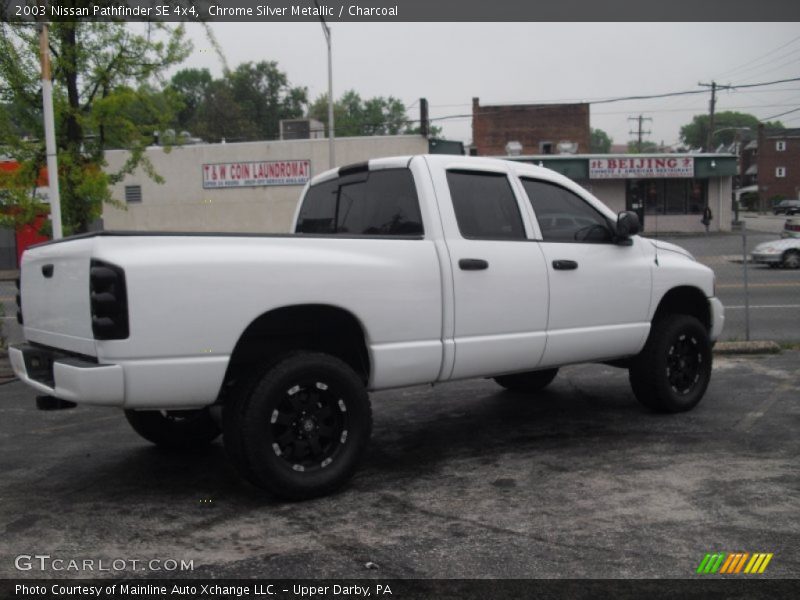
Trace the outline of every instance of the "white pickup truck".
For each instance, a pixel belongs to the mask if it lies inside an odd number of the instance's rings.
[[[669,412],[690,410],[702,398],[711,377],[711,345],[723,329],[723,307],[715,296],[713,272],[676,245],[638,237],[639,221],[634,213],[615,214],[577,184],[551,170],[511,161],[454,156],[418,156],[380,159],[328,171],[314,178],[303,192],[291,235],[101,232],[44,244],[26,252],[22,260],[20,314],[27,343],[9,350],[16,375],[40,393],[39,408],[58,408],[80,404],[121,407],[135,430],[150,442],[175,448],[207,444],[222,433],[227,451],[245,478],[284,497],[303,498],[328,493],[351,477],[371,435],[371,413],[367,391],[490,376],[501,386],[519,392],[537,392],[552,381],[561,365],[604,361],[627,369],[635,396],[650,409]]]

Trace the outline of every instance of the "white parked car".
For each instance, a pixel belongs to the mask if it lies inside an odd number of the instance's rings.
[[[768,242],[762,243],[756,246],[751,254],[753,262],[762,264],[766,264],[773,268],[780,266],[793,269],[800,268],[800,238],[794,237],[788,237]]]
[[[723,329],[723,306],[715,296],[713,272],[676,245],[639,237],[636,213],[615,214],[578,184],[546,168],[501,160],[456,156],[418,156],[379,159],[322,173],[305,186],[291,235],[262,235],[101,232],[50,243],[26,251],[22,261],[20,317],[28,343],[9,349],[16,376],[39,392],[42,409],[77,403],[120,407],[139,435],[161,446],[183,447],[209,443],[222,433],[228,454],[246,479],[285,497],[304,498],[332,491],[352,476],[370,436],[372,420],[368,391],[488,376],[509,390],[533,393],[550,384],[563,364],[603,362],[626,368],[636,398],[654,411],[677,412],[692,409],[703,397],[711,376],[711,345]]]

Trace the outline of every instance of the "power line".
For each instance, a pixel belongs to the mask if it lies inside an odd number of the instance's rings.
[[[798,108],[774,115],[762,119],[762,121],[766,121],[789,114],[800,111],[800,107],[798,107]]]
[[[798,36],[778,47],[762,55],[751,60],[744,64],[724,72],[718,75],[717,78],[721,78],[745,68],[761,60],[766,57],[771,55],[777,52],[790,45],[796,41],[800,40],[800,36]]]

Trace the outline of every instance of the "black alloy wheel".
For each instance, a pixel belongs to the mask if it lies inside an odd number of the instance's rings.
[[[700,378],[703,359],[700,343],[696,337],[690,334],[681,334],[669,348],[667,359],[667,378],[673,391],[678,394],[685,395],[691,391]]]
[[[328,384],[310,377],[286,390],[283,399],[277,405],[270,417],[270,435],[273,440],[272,450],[295,471],[305,471],[324,468],[333,462],[334,458],[347,439],[349,422],[346,401],[331,390]]]

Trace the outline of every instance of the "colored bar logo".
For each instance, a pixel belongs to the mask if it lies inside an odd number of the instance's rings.
[[[773,553],[752,553],[743,552],[733,553],[718,552],[714,553],[707,553],[697,568],[696,573],[701,574],[760,574],[764,572],[774,555]]]

